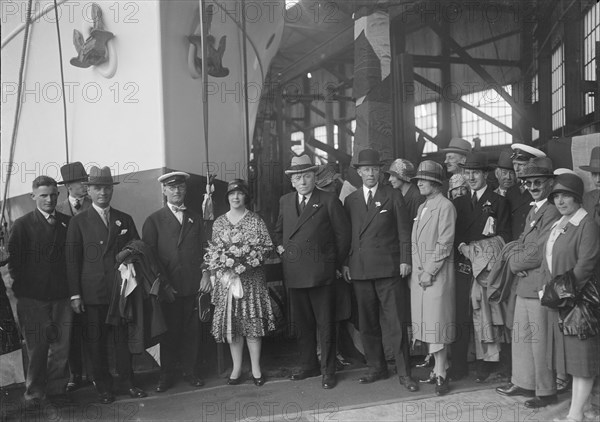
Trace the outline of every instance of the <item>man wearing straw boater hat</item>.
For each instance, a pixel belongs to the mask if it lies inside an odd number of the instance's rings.
[[[173,384],[176,365],[179,359],[181,363],[184,380],[194,387],[201,387],[205,383],[194,371],[198,348],[198,317],[195,311],[197,294],[200,287],[205,239],[201,215],[185,206],[184,201],[187,190],[186,180],[191,176],[186,172],[175,171],[159,176],[158,181],[162,186],[162,192],[166,200],[166,204],[147,218],[142,228],[142,238],[146,243],[154,248],[162,265],[166,272],[165,277],[176,291],[174,303],[162,303],[168,330],[160,341],[161,373],[156,392],[166,392]],[[209,283],[209,277],[205,276],[202,280]]]
[[[452,345],[452,358],[451,367],[448,372],[451,379],[458,380],[469,374],[467,362],[470,334],[473,323],[471,315],[471,286],[473,282],[473,270],[472,263],[466,255],[470,243],[497,236],[501,236],[506,241],[510,238],[510,231],[509,215],[505,199],[491,190],[486,183],[487,173],[491,170],[486,154],[482,152],[475,152],[466,157],[465,163],[459,165],[464,169],[471,194],[459,197],[453,200],[457,213],[455,244],[457,252],[455,256],[456,286],[456,313],[457,335],[456,341]],[[477,377],[480,382],[484,381],[489,375],[491,368],[487,361],[479,364]]]
[[[409,218],[407,208],[400,191],[379,183],[379,178],[382,164],[378,152],[372,149],[361,150],[354,165],[362,179],[363,183],[361,187],[347,197],[344,205],[352,226],[352,243],[347,265],[342,269],[345,280],[352,283],[356,294],[359,316],[359,327],[369,371],[359,379],[359,383],[366,384],[387,378],[389,374],[383,346],[380,315],[383,314],[389,331],[389,341],[393,350],[400,384],[412,392],[418,391],[418,386],[411,376],[409,341],[406,328],[406,322],[408,318],[408,289],[406,277],[411,273],[411,235]]]
[[[292,374],[290,379],[296,381],[322,374],[322,388],[329,389],[336,387],[336,322],[335,291],[336,269],[340,268],[347,255],[350,242],[350,233],[348,220],[341,204],[335,194],[315,189],[315,173],[318,167],[313,164],[307,155],[292,158],[291,167],[284,172],[290,177],[295,191],[282,196],[279,203],[279,214],[275,230],[275,240],[283,265],[285,283],[289,290],[293,320],[297,332],[298,346],[300,357],[300,371]],[[317,327],[320,338],[321,350],[321,361],[319,366],[316,350]]]
[[[600,146],[592,149],[589,166],[580,166],[580,169],[591,173],[596,189],[585,193],[583,197],[583,207],[589,214],[593,216],[595,222],[600,226]]]
[[[500,394],[510,396],[527,396],[532,398],[524,403],[527,408],[538,408],[557,402],[555,375],[547,366],[546,359],[547,336],[545,328],[547,324],[547,308],[541,306],[538,295],[539,286],[543,284],[541,269],[543,254],[541,245],[547,237],[552,226],[561,216],[555,206],[547,201],[554,183],[553,163],[548,157],[537,157],[532,159],[521,170],[520,176],[533,198],[533,204],[526,220],[525,229],[514,246],[506,246],[519,249],[512,249],[513,253],[508,254],[507,260],[511,271],[516,277],[516,301],[514,311],[512,353],[512,378],[509,384],[495,389]]]
[[[73,162],[65,165],[60,168],[61,175],[63,180],[57,184],[64,184],[68,192],[68,196],[64,201],[57,203],[56,210],[66,215],[73,216],[89,208],[93,204],[87,193],[89,188],[83,182],[87,181],[88,176],[81,162]],[[82,347],[82,323],[80,314],[74,314],[69,355],[69,361],[70,377],[66,387],[67,392],[71,392],[75,391],[83,386],[83,362],[85,361],[89,369],[89,358]],[[88,370],[88,378],[92,377]],[[82,359],[85,355],[86,359]]]
[[[108,337],[114,345],[116,354],[115,361],[120,380],[120,390],[133,398],[141,398],[146,396],[145,392],[134,385],[131,358],[128,343],[128,331],[127,324],[109,325],[106,321],[111,296],[115,287],[115,270],[116,256],[128,242],[139,238],[134,222],[131,216],[110,206],[113,193],[113,186],[119,183],[114,181],[109,167],[100,168],[93,166],[90,170],[88,181],[89,194],[93,203],[91,207],[71,218],[67,234],[67,243],[70,253],[67,263],[67,274],[71,299],[71,306],[74,312],[82,315],[84,335],[83,339],[91,358],[95,386],[102,404],[108,404],[114,401],[113,380],[109,370],[107,347]]]
[[[516,185],[508,189],[505,196],[510,210],[511,236],[511,240],[516,240],[524,230],[525,225],[525,221],[530,210],[530,204],[532,200],[532,196],[522,183],[518,182]],[[510,145],[513,152],[511,158],[517,179],[523,167],[528,163],[530,159],[537,157],[546,157],[545,153],[538,149],[524,144],[517,143]]]

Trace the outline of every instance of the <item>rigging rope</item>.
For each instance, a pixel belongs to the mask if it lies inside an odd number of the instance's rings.
[[[23,78],[24,78],[25,66],[29,43],[29,36],[32,22],[31,15],[33,0],[28,0],[26,12],[26,18],[20,66],[19,68],[18,79],[16,103],[15,108],[15,115],[13,123],[13,130],[11,140],[7,170],[5,181],[0,219],[3,224],[7,221],[5,213],[6,211],[6,204],[14,157],[19,122],[21,114],[22,104]]]
[[[69,163],[69,153],[68,136],[67,113],[67,108],[65,92],[64,70],[63,63],[63,58],[61,41],[58,8],[57,0],[54,0],[54,7],[56,26],[57,36],[59,55],[59,59],[61,79],[61,84],[63,103],[63,119],[64,127],[65,145],[66,163]]]

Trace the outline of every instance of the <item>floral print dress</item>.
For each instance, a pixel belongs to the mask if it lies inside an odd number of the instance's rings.
[[[265,272],[262,263],[255,268],[249,267],[239,275],[243,291],[243,297],[239,299],[233,298],[231,317],[231,325],[232,337],[242,336],[247,337],[262,337],[270,331],[275,330],[275,322],[266,281]],[[261,245],[270,252],[273,248],[273,244],[264,221],[255,212],[247,211],[240,221],[233,225],[225,214],[217,218],[214,223],[212,238],[214,242],[225,232],[235,230],[243,236],[243,243],[252,243]],[[217,342],[222,343],[226,342],[228,331],[227,327],[228,291],[217,275],[214,285],[212,296],[212,302],[215,306],[212,328],[212,334]]]

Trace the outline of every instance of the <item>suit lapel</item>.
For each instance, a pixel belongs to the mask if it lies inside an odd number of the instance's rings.
[[[120,227],[115,223],[118,219],[115,210],[111,208],[109,215],[108,236],[105,249],[104,254],[113,247],[117,237]]]
[[[192,227],[192,225],[197,223],[190,218],[189,217],[186,211],[183,212],[182,222],[180,230],[179,235],[177,246],[179,247],[186,235],[188,234]]]
[[[301,226],[309,220],[319,209],[322,205],[320,201],[320,193],[316,188],[312,193],[308,202],[305,207],[296,224],[290,235],[290,238],[299,230]],[[298,197],[297,194],[293,196],[295,201],[297,200]],[[295,202],[294,203],[295,208]]]
[[[475,222],[479,220],[479,218],[483,213],[483,204],[489,200],[491,190],[490,190],[489,185],[483,194],[479,199],[474,209],[472,208],[470,221],[467,228],[471,227]],[[490,199],[490,203],[492,202]]]
[[[373,199],[373,203],[371,207],[367,209],[367,212],[359,233],[360,236],[366,229],[377,214],[382,210],[389,199],[389,197],[385,196],[383,192],[383,186],[380,185],[377,190]],[[381,203],[379,207],[377,206],[377,202]],[[362,193],[362,187],[361,190]]]

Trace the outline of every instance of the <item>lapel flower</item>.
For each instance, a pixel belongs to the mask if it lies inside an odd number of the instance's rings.
[[[378,202],[375,202],[376,207],[381,207],[381,202],[377,201]]]
[[[121,227],[122,224],[120,220],[116,220],[115,223],[118,227]]]
[[[489,200],[486,200],[482,207],[483,212],[487,214],[493,214],[492,205]]]
[[[188,216],[188,222],[192,224],[195,222],[190,218]]]
[[[61,222],[62,226],[66,228],[68,226],[63,222]]]
[[[536,222],[534,219],[530,224],[530,227],[534,228],[533,227],[535,226]]]
[[[491,203],[488,201],[486,201],[483,205],[484,207],[488,206],[491,206]]]
[[[318,208],[319,206],[319,204],[313,204],[313,208]]]

